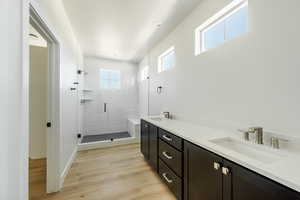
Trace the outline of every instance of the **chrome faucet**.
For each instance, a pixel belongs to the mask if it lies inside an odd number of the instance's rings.
[[[263,144],[263,128],[261,127],[251,127],[250,129],[249,127],[248,133],[254,133],[255,135],[255,143],[259,144]]]

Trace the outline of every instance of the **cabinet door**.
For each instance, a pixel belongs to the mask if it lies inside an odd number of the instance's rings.
[[[207,151],[199,147],[188,142],[184,142],[184,200],[222,200],[222,176],[221,167],[222,159],[214,154]]]
[[[229,173],[223,176],[223,200],[300,200],[299,193],[298,193],[269,179],[249,170],[229,161],[224,161],[224,167],[229,168]]]
[[[142,120],[141,123],[141,151],[145,158],[146,159],[148,160],[149,158],[149,124],[146,122]]]
[[[149,125],[149,162],[151,166],[154,170],[157,170],[158,166],[158,134],[157,127],[150,124]]]

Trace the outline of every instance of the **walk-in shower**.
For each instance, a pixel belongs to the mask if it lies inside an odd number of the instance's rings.
[[[79,144],[79,149],[89,149],[105,147],[139,142],[140,127],[138,95],[138,80],[137,82],[138,67],[136,64],[95,58],[85,58],[85,73],[83,73],[85,85],[80,98],[83,100],[81,105],[82,109],[83,123],[83,136]]]

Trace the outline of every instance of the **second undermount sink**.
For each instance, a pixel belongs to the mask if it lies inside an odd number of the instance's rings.
[[[227,149],[242,154],[247,157],[256,160],[265,164],[268,164],[276,162],[281,160],[284,156],[277,151],[273,150],[268,147],[262,145],[252,144],[248,142],[239,141],[239,140],[233,138],[227,137],[223,138],[210,140],[210,142]]]

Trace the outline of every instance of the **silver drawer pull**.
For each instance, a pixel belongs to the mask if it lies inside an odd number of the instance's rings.
[[[166,140],[168,141],[172,141],[172,138],[166,135],[161,136]]]
[[[174,181],[172,180],[167,177],[167,173],[163,173],[162,175],[164,178],[168,183],[172,183]]]
[[[173,157],[169,155],[168,154],[168,153],[164,151],[164,152],[161,153],[166,157],[166,158],[170,160],[171,159],[173,159]]]
[[[228,168],[224,167],[222,167],[222,173],[227,176],[228,175],[230,174],[230,170]]]
[[[214,162],[214,168],[215,170],[219,170],[221,167],[220,163]]]

